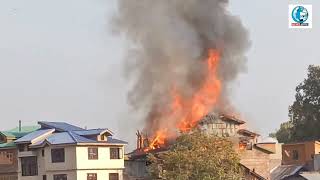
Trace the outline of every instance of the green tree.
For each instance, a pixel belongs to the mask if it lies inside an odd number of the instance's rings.
[[[283,123],[280,125],[280,129],[275,133],[275,135],[278,141],[282,143],[288,143],[292,141],[292,124],[289,120],[288,122]]]
[[[289,116],[291,120],[281,125],[280,129],[276,132],[276,136],[279,142],[292,142],[310,140],[315,140],[320,139],[320,77],[320,66],[310,65],[308,68],[308,74],[306,79],[296,87],[296,91],[295,100],[293,104],[289,108]]]
[[[194,132],[190,134],[184,134],[177,138],[176,143],[167,151],[161,154],[155,155],[149,155],[148,159],[152,163],[149,167],[149,172],[153,179],[180,180],[210,180],[241,179],[241,169],[239,163],[239,158],[236,152],[234,151],[232,143],[224,138],[209,136],[199,132]]]
[[[292,140],[294,141],[311,140],[315,140],[320,138],[320,82],[320,66],[312,65],[308,67],[308,77],[301,83],[297,86],[296,91],[295,100],[293,104],[289,108],[289,116],[292,117],[291,123],[293,124],[292,131]]]

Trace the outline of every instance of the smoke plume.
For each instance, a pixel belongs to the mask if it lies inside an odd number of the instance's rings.
[[[208,53],[208,49],[217,49],[221,54],[221,58],[218,65],[218,76],[222,83],[222,89],[217,106],[212,108],[212,110],[225,111],[230,107],[231,102],[228,97],[231,91],[230,84],[236,79],[238,75],[246,70],[246,60],[245,53],[249,46],[248,33],[238,17],[231,15],[227,8],[228,4],[228,0],[118,0],[118,13],[115,18],[114,24],[117,30],[125,34],[131,43],[126,56],[126,66],[125,71],[129,81],[134,82],[132,88],[128,93],[128,101],[135,111],[143,112],[145,116],[145,130],[152,132],[164,127],[170,127],[174,126],[174,120],[160,118],[168,109],[172,100],[171,97],[173,87],[181,92],[183,97],[189,97],[200,87],[206,75],[206,68],[203,62],[207,57]]]

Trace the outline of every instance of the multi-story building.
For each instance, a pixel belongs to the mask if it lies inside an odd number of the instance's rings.
[[[112,138],[113,133],[107,129],[85,129],[62,122],[39,122],[41,128],[15,141],[18,148],[18,176],[19,180],[95,180],[99,179],[114,180],[123,180],[124,158],[124,147],[127,142]]]
[[[39,129],[39,126],[25,126],[21,127],[21,123],[17,128],[6,131],[1,131],[0,134],[0,180],[17,180],[18,178],[18,166],[17,149],[15,143],[14,145],[14,140],[20,138],[25,135],[38,129]]]
[[[281,180],[300,179],[298,180],[311,179],[320,179],[320,142],[315,140],[313,141],[309,141],[292,143],[282,144],[282,164],[276,168],[274,168],[271,174],[272,179]]]
[[[202,131],[210,135],[215,135],[219,136],[226,137],[234,143],[235,150],[239,155],[241,164],[250,175],[252,177],[249,179],[270,179],[270,171],[281,164],[281,145],[277,141],[270,138],[262,140],[260,137],[260,135],[245,128],[244,125],[246,122],[239,119],[235,117],[227,115],[220,115],[215,113],[211,113],[206,116],[200,121],[199,125]]]

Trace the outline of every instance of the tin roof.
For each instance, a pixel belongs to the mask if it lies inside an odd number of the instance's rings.
[[[39,121],[38,124],[41,125],[42,130],[43,129],[57,129],[55,130],[63,132],[68,131],[77,131],[86,130],[77,126],[72,125],[64,122],[51,122],[43,121]]]
[[[39,138],[39,137],[49,133],[51,133],[55,131],[55,129],[40,129],[42,130],[38,130],[28,134],[16,140],[15,143],[30,143],[37,138]]]
[[[109,129],[105,128],[103,129],[91,129],[87,130],[73,131],[75,133],[79,135],[87,136],[90,135],[100,135],[104,133],[108,133],[109,135],[113,135],[113,131],[112,133]]]
[[[301,169],[302,171],[303,166],[301,165],[281,165],[274,169],[271,173],[271,179],[274,180],[281,180],[285,178],[289,178],[289,177],[297,174]]]

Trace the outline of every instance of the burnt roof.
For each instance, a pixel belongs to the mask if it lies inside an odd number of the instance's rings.
[[[253,136],[260,136],[260,135],[254,132],[250,131],[246,129],[240,129],[239,131],[238,129],[238,134],[248,135],[252,137]]]
[[[221,120],[226,121],[231,121],[236,123],[237,124],[245,124],[246,122],[235,117],[235,116],[223,114],[221,115],[220,116]]]

